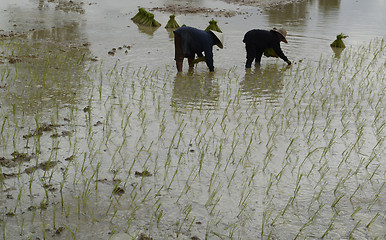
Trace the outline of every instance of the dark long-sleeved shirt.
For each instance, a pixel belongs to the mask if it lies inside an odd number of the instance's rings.
[[[279,35],[280,34],[275,31],[271,30],[270,31],[257,29],[253,29],[253,30],[248,31],[244,36],[243,42],[248,45],[248,44],[255,45],[257,50],[258,50],[262,53],[265,49],[269,48],[273,48],[274,50],[280,58],[287,62],[288,58],[286,57],[281,49],[280,44],[281,39]]]
[[[199,57],[203,57],[203,51],[205,55],[205,60],[208,67],[211,72],[214,68],[213,63],[213,53],[212,48],[215,42],[213,35],[209,32],[191,27],[184,26],[174,31],[175,34],[177,34],[181,37],[182,51],[185,56],[195,57],[195,53]]]

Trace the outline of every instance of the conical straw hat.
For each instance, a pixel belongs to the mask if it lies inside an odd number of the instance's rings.
[[[283,28],[278,29],[274,28],[273,29],[273,30],[279,33],[283,38],[283,42],[288,43],[286,38],[287,34],[286,30]]]
[[[216,37],[219,41],[220,43],[217,44],[218,47],[222,49],[223,48],[224,38],[222,33],[216,31],[210,30],[210,32],[212,32]]]

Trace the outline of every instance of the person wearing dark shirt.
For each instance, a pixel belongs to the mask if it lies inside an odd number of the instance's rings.
[[[205,55],[205,61],[210,71],[212,72],[214,71],[213,58],[213,53],[212,49],[213,45],[217,45],[221,50],[223,47],[223,37],[222,33],[215,31],[207,31],[201,30],[191,27],[183,26],[174,31],[175,53],[175,60],[178,73],[182,71],[183,63],[184,58],[188,58],[188,64],[191,69],[194,65],[195,54],[200,58],[204,57],[203,52]]]
[[[255,29],[248,31],[244,36],[243,42],[245,43],[246,51],[247,58],[245,66],[247,68],[251,68],[251,65],[254,60],[256,65],[260,65],[262,55],[266,49],[273,49],[277,56],[284,60],[288,65],[291,65],[291,61],[286,57],[280,47],[280,42],[282,41],[288,43],[286,38],[287,32],[283,29],[277,29],[275,28],[269,31],[265,30]]]

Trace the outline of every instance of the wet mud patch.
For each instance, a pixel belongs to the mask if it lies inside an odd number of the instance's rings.
[[[55,230],[55,235],[60,235],[66,228],[62,226],[58,228]]]
[[[8,159],[4,157],[0,157],[0,165],[4,167],[10,168],[18,166],[20,163],[25,162],[29,162],[34,156],[34,154],[30,155],[26,153],[23,153],[15,152],[10,155],[14,157],[12,159]]]
[[[62,137],[66,137],[71,136],[71,131],[63,131],[60,133],[55,133],[50,136],[50,137],[55,138]]]
[[[122,180],[121,179],[117,179],[115,178],[111,180],[106,179],[108,178],[104,178],[102,179],[98,179],[97,182],[100,183],[106,184],[108,186],[113,186],[112,193],[113,195],[117,195],[122,196],[125,192],[125,191],[124,187],[121,187]]]
[[[153,240],[153,238],[147,236],[146,234],[142,233],[138,236],[137,240]]]
[[[58,162],[59,161],[46,161],[48,162],[43,162],[39,164],[36,166],[34,166],[26,168],[24,172],[28,174],[29,174],[39,169],[45,171],[46,171],[56,166]]]
[[[30,133],[22,136],[25,139],[29,139],[27,138],[38,136],[42,136],[44,132],[49,132],[54,130],[59,127],[64,126],[60,124],[50,124],[44,123],[40,126],[38,127]],[[51,135],[51,137],[67,136],[71,133],[67,131],[65,131],[61,133],[63,134],[54,133],[56,134]]]
[[[122,51],[126,54],[128,54],[130,49],[131,49],[131,46],[127,45],[122,45],[124,46],[120,46],[116,48],[114,47],[110,50],[108,51],[108,55],[114,56],[114,55],[120,51]]]
[[[46,0],[48,1],[40,0],[39,3],[38,8],[41,10],[48,7],[52,7],[50,6],[53,5],[55,10],[59,10],[64,12],[67,13],[72,12],[82,14],[86,13],[85,12],[84,8],[83,10],[84,2],[82,1],[75,1],[69,0],[71,1],[55,0]]]
[[[3,157],[0,158],[0,165],[8,169],[18,167],[16,166],[20,166],[21,163],[28,163],[29,161],[35,157],[35,153],[30,155],[25,153],[21,153],[15,152],[11,154],[14,158],[10,159]],[[1,177],[5,178],[6,179],[16,177],[23,173],[30,174],[35,171],[39,169],[45,171],[49,171],[47,170],[51,169],[57,165],[58,161],[49,161],[45,162],[42,162],[35,166],[26,167],[24,171],[20,171],[8,173],[1,173]]]
[[[0,176],[1,179],[8,179],[16,177],[20,174],[18,173],[1,173]]]
[[[177,4],[179,5],[169,5],[162,7],[156,7],[149,9],[152,11],[157,11],[170,13],[177,14],[185,14],[183,15],[190,14],[197,14],[214,16],[219,17],[232,17],[236,15],[246,14],[243,12],[234,10],[224,9],[215,9],[203,7],[195,7],[188,5],[183,5]]]
[[[248,6],[254,6],[264,8],[280,7],[287,4],[296,3],[303,1],[305,0],[221,0],[228,3],[243,5]]]
[[[138,177],[149,177],[153,175],[147,170],[142,171],[144,172],[136,171],[135,172],[135,176]]]
[[[4,167],[10,168],[12,167],[16,167],[17,165],[18,164],[14,161],[10,159],[7,159],[3,157],[1,157],[0,160],[0,165]]]
[[[48,70],[56,70],[61,71],[63,68],[63,56],[74,60],[74,65],[79,65],[85,60],[91,60],[93,56],[89,56],[89,50],[90,44],[88,41],[81,39],[74,40],[73,36],[77,35],[80,27],[80,23],[68,23],[63,26],[42,27],[40,26],[34,26],[28,30],[18,29],[18,27],[15,23],[13,30],[8,31],[0,30],[0,63],[4,63],[7,62],[11,64],[20,63],[27,63],[41,68],[43,66]],[[47,64],[47,58],[51,58],[50,59]]]
[[[9,64],[13,64],[20,63],[27,60],[28,61],[27,59],[35,58],[37,56],[32,55],[28,55],[24,56],[18,55],[20,56],[5,56],[0,58],[3,60],[0,60],[1,61],[0,63],[3,63],[8,62]]]
[[[122,195],[126,192],[125,191],[122,187],[118,186],[116,186],[113,190],[113,194],[121,196]]]
[[[4,30],[0,30],[0,32],[3,32],[0,35],[0,39],[8,39],[16,37],[19,37],[26,36],[26,33],[24,32],[17,32],[11,31],[7,33],[4,32]],[[29,30],[32,31],[34,31],[34,29]]]

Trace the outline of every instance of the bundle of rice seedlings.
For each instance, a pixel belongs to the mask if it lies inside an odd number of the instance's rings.
[[[138,12],[135,16],[131,18],[132,21],[137,23],[141,21],[142,21],[143,18],[145,18],[146,10],[144,8],[140,8],[139,7]]]
[[[334,42],[329,45],[332,47],[341,48],[345,48],[345,45],[342,39],[347,38],[348,36],[343,34],[343,33],[340,34],[335,37],[337,38]]]
[[[199,57],[193,60],[193,63],[196,64],[200,62],[202,62],[206,60],[207,59],[203,56],[204,57]]]
[[[216,22],[213,18],[210,22],[209,20],[209,26],[204,30],[207,31],[211,30],[216,31],[222,33],[222,32],[218,26],[217,24],[217,20]]]
[[[166,28],[178,28],[180,27],[178,23],[177,23],[175,19],[175,15],[170,15],[170,18],[165,27]]]
[[[268,48],[264,50],[264,56],[269,57],[274,57],[278,58],[279,57],[276,52],[275,52],[273,48]]]
[[[131,18],[133,22],[143,25],[153,27],[158,27],[162,25],[159,22],[154,19],[154,14],[148,12],[144,9],[143,8],[139,8],[139,10],[137,14],[132,18]]]
[[[150,13],[148,15],[148,20],[149,21],[145,22],[145,26],[146,25],[154,27],[158,27],[162,25],[157,21],[154,18],[154,14]]]

